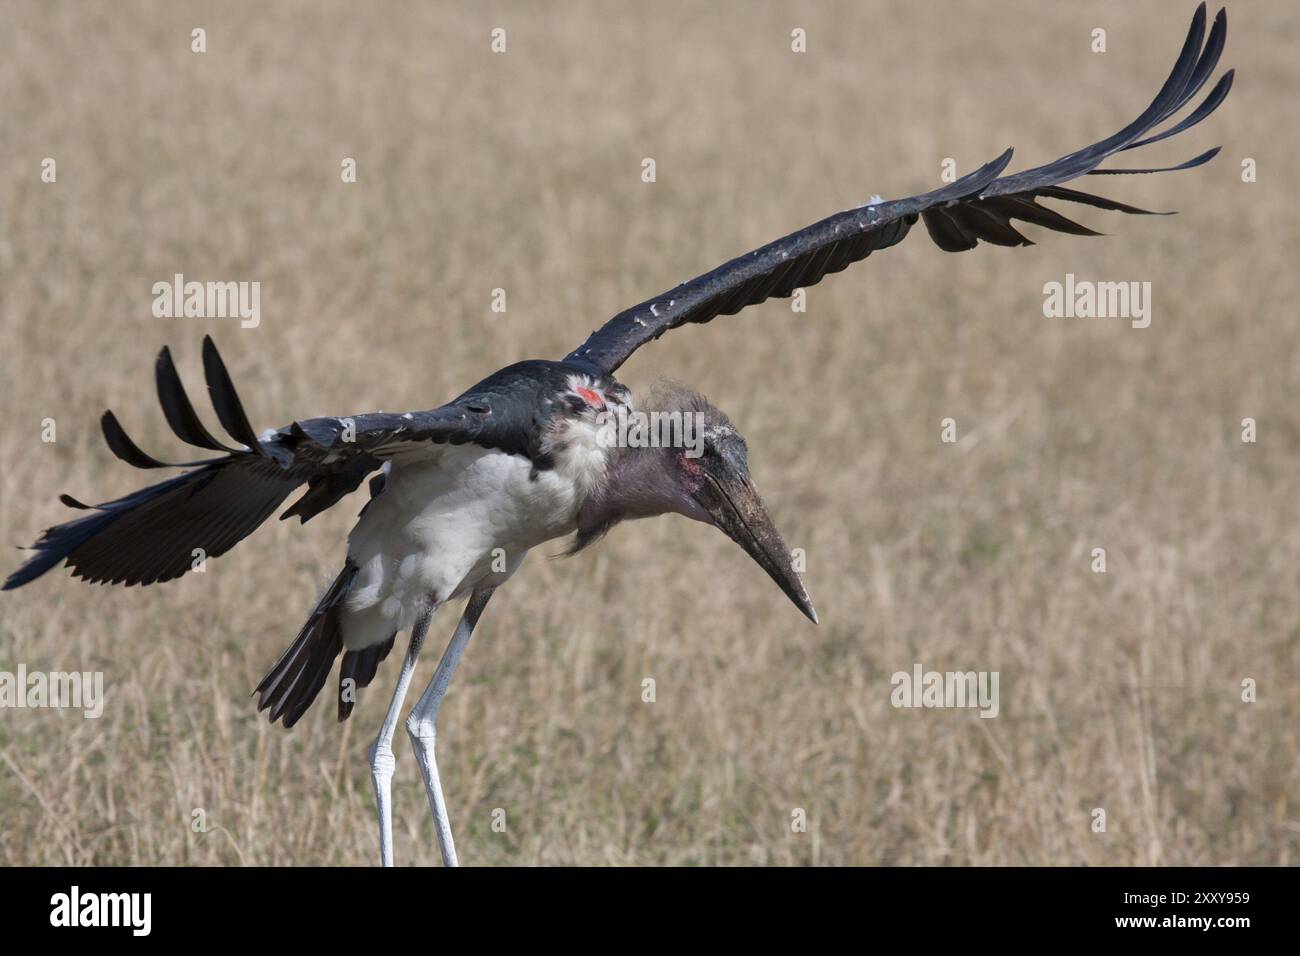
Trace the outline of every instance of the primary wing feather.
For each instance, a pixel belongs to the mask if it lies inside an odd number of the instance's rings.
[[[275,431],[256,435],[213,340],[205,337],[203,359],[209,391],[220,422],[241,447],[232,448],[217,441],[198,418],[166,348],[160,354],[155,368],[159,400],[170,427],[183,442],[209,450],[228,451],[219,457],[176,463],[161,461],[140,449],[110,410],[100,420],[106,442],[115,456],[138,469],[185,468],[181,474],[117,499],[90,506],[64,494],[62,502],[82,513],[75,519],[48,529],[32,547],[33,555],[5,581],[4,590],[25,585],[65,560],[75,576],[95,582],[149,584],[179,577],[207,558],[220,556],[262,524],[297,488],[305,491],[281,516],[307,520],[351,493],[393,454],[435,454],[438,444],[471,442],[520,454],[532,454],[537,444],[536,429],[521,427],[507,399],[520,400],[509,387],[532,375],[541,390],[555,388],[553,363],[526,363],[503,370],[448,404],[432,410],[398,414],[374,413],[302,420]]]
[[[784,298],[880,250],[901,242],[919,218],[924,220],[930,238],[944,251],[965,251],[983,242],[1008,246],[1033,244],[1012,225],[1015,219],[1062,233],[1090,236],[1098,233],[1039,203],[1039,199],[1057,199],[1130,214],[1153,214],[1146,210],[1060,185],[1081,176],[1166,172],[1192,168],[1208,162],[1219,151],[1215,147],[1179,165],[1150,168],[1098,169],[1099,164],[1115,153],[1153,143],[1193,127],[1216,109],[1231,88],[1234,71],[1225,72],[1203,102],[1183,120],[1160,133],[1151,132],[1189,103],[1215,70],[1226,41],[1226,12],[1219,11],[1206,40],[1206,11],[1203,2],[1197,9],[1175,66],[1149,106],[1132,122],[1113,135],[1039,167],[998,178],[1011,158],[1011,151],[944,188],[905,199],[870,204],[839,213],[749,253],[614,316],[565,359],[571,362],[586,362],[605,373],[613,373],[639,347],[686,323],[703,323],[772,298]]]

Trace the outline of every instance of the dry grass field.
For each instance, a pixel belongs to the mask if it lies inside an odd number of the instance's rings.
[[[1027,229],[1039,246],[941,254],[918,227],[908,241],[812,288],[802,315],[783,300],[674,334],[638,353],[619,375],[635,391],[666,375],[702,388],[747,435],[755,478],[789,544],[807,552],[807,583],[823,621],[814,628],[724,536],[679,517],[634,523],[572,560],[540,548],[487,611],[441,713],[439,757],[462,861],[468,864],[1296,864],[1300,848],[1300,369],[1297,74],[1300,14],[1291,3],[1233,3],[1224,65],[1239,68],[1235,91],[1206,124],[1141,154],[1163,165],[1223,143],[1218,160],[1188,173],[1089,180],[1083,187],[1177,217],[1072,211],[1109,237],[1084,239]],[[936,187],[945,156],[965,173],[1013,144],[1020,169],[1111,134],[1145,107],[1174,60],[1194,3],[469,3],[105,4],[3,0],[0,4],[0,325],[3,331],[0,536],[7,574],[42,528],[66,518],[56,493],[102,502],[154,479],[111,458],[96,420],[110,406],[147,451],[181,455],[153,397],[153,355],[170,343],[192,392],[201,394],[200,341],[214,334],[257,429],[317,414],[433,408],[508,361],[561,356],[615,311],[874,193],[894,198]],[[378,855],[366,754],[387,702],[405,637],[343,726],[325,698],[291,732],[267,724],[248,697],[338,567],[360,494],[307,525],[273,522],[201,573],[146,590],[87,586],[58,571],[0,599],[0,670],[102,670],[108,702],[99,720],[60,710],[0,710],[0,864],[371,864]],[[152,316],[151,284],[173,276],[261,281],[261,324]],[[924,668],[1000,672],[1000,715],[892,707],[890,674]],[[1152,282],[1153,323],[1043,317],[1043,285],[1065,277]],[[394,787],[397,862],[429,864],[440,859],[422,786],[403,733]],[[415,685],[427,680],[458,611],[438,615]],[[1089,51],[1092,28],[1107,29],[1108,53]],[[191,28],[207,29],[207,53],[190,52]],[[340,182],[343,158],[357,159],[358,183]],[[808,53],[790,52],[793,28],[807,30]],[[943,418],[956,419],[959,442],[940,442]],[[40,182],[43,158],[57,160],[57,183]],[[507,289],[508,312],[489,310],[495,287]],[[507,53],[488,48],[496,26],[507,29]],[[1242,182],[1243,158],[1258,161],[1258,183]],[[1106,548],[1107,573],[1090,570],[1093,548]],[[656,159],[657,182],[641,182],[642,158]],[[1245,417],[1257,419],[1258,442],[1240,440]]]

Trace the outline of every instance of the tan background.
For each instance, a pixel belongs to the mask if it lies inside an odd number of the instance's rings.
[[[1300,20],[1292,3],[1234,3],[1224,64],[1240,70],[1227,104],[1200,128],[1138,155],[1173,163],[1222,142],[1217,162],[1189,173],[1083,183],[1129,203],[1182,211],[1168,220],[1073,210],[1111,238],[1043,237],[1040,247],[942,255],[922,233],[813,289],[804,316],[781,301],[672,336],[638,354],[621,375],[636,390],[667,374],[704,389],[748,435],[755,474],[789,543],[808,552],[808,583],[824,623],[813,629],[724,537],[678,518],[629,525],[573,561],[534,555],[486,614],[442,714],[439,756],[464,863],[1292,864],[1299,848],[1300,493],[1296,62]],[[152,357],[167,342],[200,397],[199,340],[215,334],[257,428],[316,414],[434,407],[508,361],[562,355],[612,312],[850,204],[933,188],[944,156],[965,172],[1014,144],[1020,169],[1110,134],[1138,113],[1163,81],[1184,34],[1192,3],[804,4],[81,4],[5,1],[0,7],[0,305],[4,350],[0,543],[20,545],[65,516],[57,492],[105,501],[150,479],[110,458],[96,417],[110,405],[148,451],[179,454],[152,396]],[[0,669],[103,669],[109,701],[100,721],[52,711],[0,711],[0,863],[370,863],[377,853],[366,753],[397,670],[394,656],[342,728],[327,701],[288,734],[258,717],[248,696],[337,568],[360,495],[305,527],[273,523],[201,574],[146,591],[89,587],[57,573],[0,600]],[[892,709],[889,676],[920,661],[926,668],[1001,671],[1001,715]],[[152,318],[150,286],[179,270],[191,278],[260,280],[263,324]],[[1136,332],[1122,319],[1044,319],[1041,286],[1065,276],[1154,283],[1153,327]],[[438,860],[415,760],[401,737],[395,790],[398,862]],[[942,417],[956,417],[961,443],[938,442]],[[491,27],[507,28],[509,53],[489,53]],[[487,310],[495,286],[509,290],[506,316]],[[191,27],[207,28],[208,53],[189,52]],[[1109,53],[1088,51],[1094,26],[1108,29]],[[1244,416],[1259,420],[1258,444],[1238,440]],[[358,159],[360,182],[339,182],[344,156]],[[1088,571],[1095,546],[1108,548],[1108,574]],[[38,181],[44,156],[57,158],[58,184]],[[808,30],[809,53],[789,52],[793,27]],[[1258,160],[1259,183],[1240,182],[1244,156]],[[57,444],[40,443],[42,418],[58,420]],[[658,160],[658,183],[639,181],[644,156]],[[807,809],[808,833],[790,833],[793,808]],[[1107,809],[1108,832],[1089,831],[1092,808]],[[1244,677],[1258,681],[1258,703],[1239,701]],[[206,810],[210,833],[190,832],[193,809]],[[444,611],[433,627],[440,645],[456,616]],[[641,703],[643,678],[657,680],[657,703]],[[507,834],[489,828],[496,807],[507,810]]]

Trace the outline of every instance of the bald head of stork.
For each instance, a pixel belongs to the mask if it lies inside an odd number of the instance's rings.
[[[728,417],[699,393],[672,382],[658,382],[642,407],[634,407],[626,387],[613,382],[603,385],[595,396],[588,396],[603,430],[602,443],[608,448],[605,471],[579,510],[577,534],[569,554],[595,542],[620,521],[676,513],[717,528],[742,548],[812,622],[818,623],[817,613],[791,561],[791,554],[775,525],[750,475],[747,444]]]

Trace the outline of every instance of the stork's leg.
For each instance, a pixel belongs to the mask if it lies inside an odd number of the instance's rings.
[[[495,588],[485,588],[472,593],[456,630],[428,686],[408,716],[407,727],[426,787],[435,822],[444,864],[449,867],[458,865],[449,819],[435,758],[436,719],[443,698],[476,624]]]
[[[391,782],[395,767],[395,756],[391,745],[402,706],[411,681],[435,606],[434,600],[430,599],[424,603],[417,616],[392,700],[379,734],[369,754],[377,802],[380,837],[381,866],[393,866],[391,802]]]

